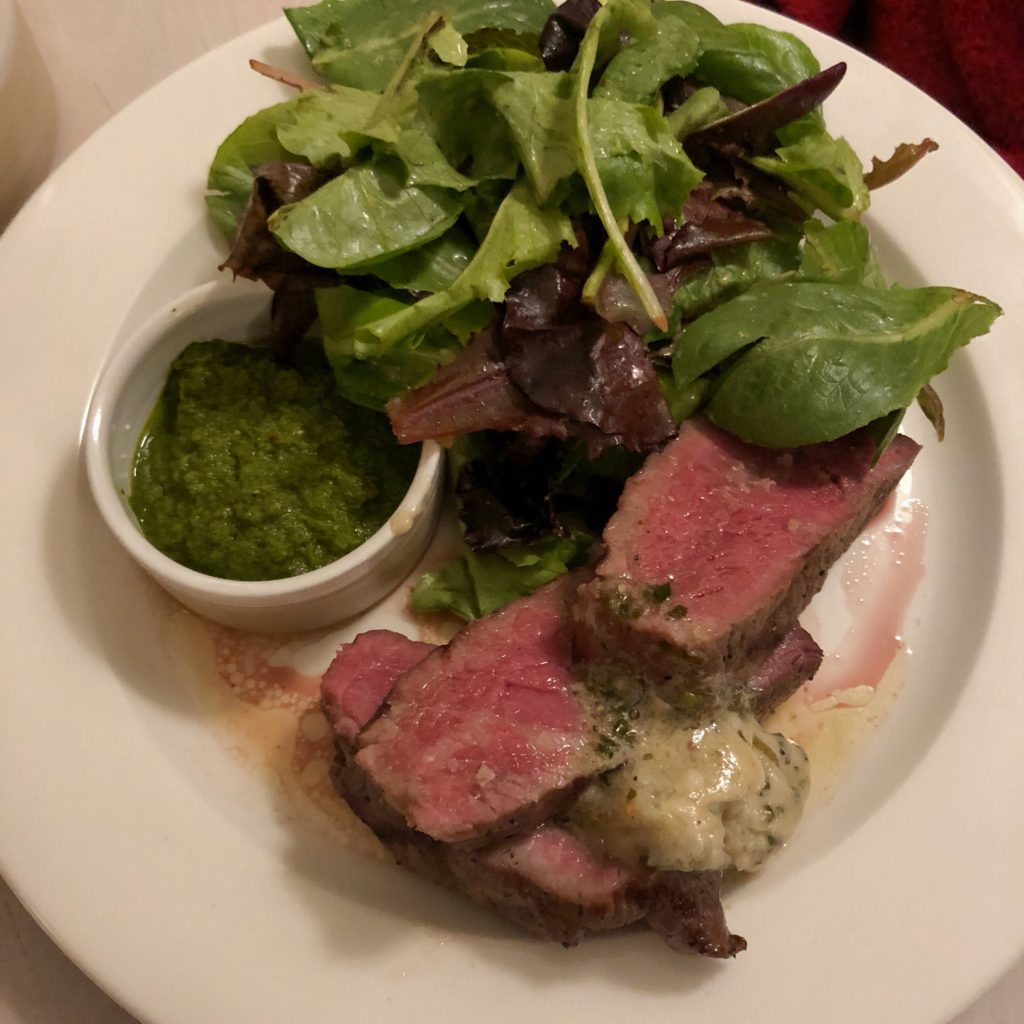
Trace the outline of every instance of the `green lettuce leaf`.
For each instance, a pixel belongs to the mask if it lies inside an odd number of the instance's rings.
[[[349,270],[366,267],[376,261],[406,252],[440,236],[452,226],[462,211],[462,205],[454,192],[430,186],[405,185],[401,166],[389,159],[375,158],[338,176],[300,202],[281,207],[269,218],[270,231],[283,245],[316,266]]]
[[[862,224],[852,221],[840,221],[827,226],[816,220],[809,220],[804,226],[803,248],[797,280],[849,284],[860,284],[884,289],[887,285],[871,246],[867,229]]]
[[[702,42],[693,24],[674,9],[676,4],[660,3],[651,8],[652,20],[637,18],[632,32],[604,69],[593,94],[598,97],[623,99],[627,102],[649,104],[656,102],[661,86],[673,76],[685,77],[695,69]]]
[[[410,594],[410,606],[418,612],[449,612],[467,621],[484,616],[519,598],[524,597],[582,562],[594,538],[591,534],[582,531],[566,537],[552,537],[533,544],[509,547],[498,552],[479,553],[471,551],[422,576]]]
[[[678,107],[667,115],[666,119],[670,130],[677,139],[682,140],[688,135],[702,127],[728,115],[729,110],[717,89],[709,85],[695,91]]]
[[[597,170],[616,220],[628,220],[636,224],[647,222],[660,235],[663,219],[677,217],[694,186],[702,179],[703,173],[693,165],[672,132],[665,118],[653,108],[617,100],[594,98],[588,103],[589,131]]]
[[[429,381],[439,366],[452,360],[466,341],[446,327],[405,336],[385,353],[374,353],[373,358],[364,358],[357,340],[358,331],[363,326],[407,307],[407,302],[387,292],[367,292],[344,285],[317,291],[316,298],[324,349],[342,393],[351,401],[381,411],[389,399]],[[476,313],[480,327],[489,319],[492,311],[478,308]],[[478,327],[467,321],[462,326],[466,335]]]
[[[773,156],[753,156],[750,161],[758,168],[781,179],[810,210],[819,209],[834,219],[857,219],[870,203],[869,193],[864,181],[862,163],[845,139],[833,137],[823,130],[809,132],[794,143],[778,148]]]
[[[409,86],[415,90],[418,122],[431,134],[449,163],[479,182],[491,179],[515,179],[519,173],[520,162],[515,140],[504,118],[495,116],[491,98],[493,89],[509,79],[504,73],[476,68],[454,69],[424,67]]]
[[[562,243],[575,244],[575,235],[569,218],[556,209],[540,210],[525,182],[518,182],[500,205],[487,233],[470,263],[456,281],[448,288],[363,328],[360,333],[368,347],[385,350],[405,336],[426,330],[476,300],[498,303],[503,300],[511,279],[521,272],[554,260]]]
[[[726,366],[706,409],[712,421],[747,441],[771,447],[792,447],[836,438],[909,405],[933,376],[945,369],[954,350],[987,331],[1001,310],[988,300],[953,288],[881,289],[864,286],[793,282],[758,285],[701,317],[684,330],[674,347],[673,366],[677,386],[693,381],[715,366]]]
[[[548,200],[557,183],[577,170],[572,140],[573,125],[572,84],[569,74],[543,71],[511,73],[492,84],[490,92],[492,103],[508,124],[521,161],[539,202]]]
[[[476,250],[476,244],[457,223],[452,229],[438,239],[401,255],[374,264],[370,269],[373,275],[395,288],[416,292],[440,292],[453,284],[469,265]]]
[[[340,84],[378,91],[384,90],[402,63],[428,15],[436,11],[442,13],[453,30],[462,36],[487,28],[507,29],[519,34],[538,35],[550,11],[548,0],[448,0],[441,6],[433,0],[323,0],[318,5],[285,9],[286,15],[316,70],[327,79]],[[446,54],[453,56],[453,41],[446,35],[438,42]]]
[[[253,169],[263,164],[299,159],[321,168],[333,170],[351,163],[355,156],[373,142],[394,143],[398,141],[398,128],[393,122],[386,121],[368,126],[379,97],[373,93],[341,87],[330,87],[325,89],[307,90],[289,100],[265,109],[244,120],[220,145],[211,164],[207,184],[210,194],[207,203],[215,222],[229,239],[248,202],[253,182]]]
[[[391,121],[375,121],[374,116],[380,97],[376,93],[340,86],[331,86],[324,89],[312,89],[303,91],[285,105],[288,118],[277,127],[278,140],[287,151],[304,158],[316,167],[331,169],[349,165],[354,157],[374,140],[393,143],[397,141],[398,127]]]
[[[211,194],[206,197],[208,209],[216,224],[228,239],[233,235],[236,224],[246,208],[252,188],[253,178],[252,168],[260,164],[287,161],[293,158],[293,154],[280,143],[277,132],[278,126],[291,123],[293,104],[289,101],[267,108],[245,119],[218,147],[208,174],[207,187]]]

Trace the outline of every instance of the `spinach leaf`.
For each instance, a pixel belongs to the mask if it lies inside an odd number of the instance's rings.
[[[704,25],[701,34],[703,49],[698,62],[696,74],[704,82],[717,88],[722,94],[734,97],[746,103],[755,103],[805,79],[821,70],[819,63],[809,48],[793,35],[753,24],[736,23],[728,25]],[[818,125],[822,123],[820,114],[809,115]]]
[[[698,316],[725,300],[731,298],[758,283],[775,280],[782,280],[794,276],[799,266],[800,255],[796,239],[783,236],[776,237],[712,251],[710,255],[711,267],[686,279],[673,295],[673,306],[677,318],[684,321]]]
[[[992,302],[953,288],[879,289],[865,286],[797,282],[759,285],[704,315],[684,330],[674,346],[673,369],[679,386],[728,361],[706,410],[712,421],[750,442],[771,447],[790,447],[834,439],[910,404],[933,376],[945,369],[953,352],[987,330],[1001,311]]]
[[[378,91],[384,90],[402,63],[428,15],[440,8],[434,0],[322,0],[320,4],[284,10],[286,15],[317,71],[330,80],[341,84]],[[538,35],[550,10],[548,0],[447,0],[441,7],[449,25],[462,36],[487,28],[507,29],[522,34]],[[438,43],[443,47],[453,41],[446,35]],[[445,51],[450,57],[454,52],[450,44]]]
[[[439,237],[452,226],[462,210],[462,205],[454,193],[431,186],[405,185],[400,165],[388,159],[375,158],[337,177],[300,202],[282,207],[271,216],[269,224],[272,233],[284,246],[316,266],[350,270],[365,267],[375,261],[400,254]]]

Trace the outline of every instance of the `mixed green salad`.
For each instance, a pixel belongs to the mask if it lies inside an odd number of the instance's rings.
[[[208,207],[231,246],[224,267],[273,289],[273,351],[284,361],[309,334],[320,339],[342,394],[356,404],[386,412],[400,441],[450,441],[449,472],[463,527],[465,554],[421,579],[412,595],[413,607],[474,619],[585,561],[627,477],[689,417],[698,413],[749,442],[778,449],[827,441],[860,429],[872,430],[881,451],[914,400],[941,427],[941,404],[928,383],[969,340],[986,332],[1000,311],[991,301],[953,287],[905,288],[886,282],[861,219],[871,194],[913,166],[935,143],[902,144],[866,173],[849,143],[828,132],[819,108],[846,72],[843,64],[824,69],[796,36],[751,24],[723,24],[706,9],[681,0],[570,0],[556,10],[548,0],[326,0],[286,12],[318,78],[262,69],[299,90],[293,97],[248,117],[219,147],[210,170]]]

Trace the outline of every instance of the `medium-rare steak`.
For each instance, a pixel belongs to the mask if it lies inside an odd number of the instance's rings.
[[[339,756],[331,773],[336,788],[402,866],[435,883],[450,888],[534,934],[573,946],[588,932],[616,928],[648,918],[652,928],[674,949],[719,957],[732,956],[747,946],[743,938],[729,934],[719,896],[721,872],[653,872],[626,866],[596,853],[579,837],[557,825],[543,824],[529,834],[476,851],[443,843],[410,829],[383,799],[379,790],[350,759],[353,748],[352,724],[359,728],[372,718],[387,692],[387,686],[428,654],[431,645],[414,642],[397,633],[374,631],[370,640],[343,645],[322,681],[324,710],[334,731]],[[359,709],[354,717],[335,715],[329,709],[337,705],[340,685],[350,706]]]
[[[797,617],[823,583],[827,571],[874,514],[916,456],[919,445],[898,435],[874,465],[874,444],[865,431],[827,443],[782,452],[749,445],[706,422],[692,419],[663,451],[648,458],[641,470],[627,481],[618,508],[605,529],[606,552],[593,580],[582,585],[574,612],[576,656],[584,662],[619,665],[639,674],[668,702],[686,706],[697,692],[735,699],[734,688],[795,624]]]
[[[392,687],[397,677],[417,664],[433,649],[434,645],[413,641],[391,630],[372,630],[360,634],[351,642],[341,646],[322,679],[321,688],[321,704],[335,737],[354,741],[357,735],[377,713]]]
[[[570,573],[496,613],[467,625],[446,647],[439,648],[399,678],[379,716],[358,736],[355,761],[412,828],[445,842],[478,842],[526,832],[566,807],[590,777],[617,764],[612,750],[599,749],[598,736],[604,716],[587,693],[576,685],[571,665],[570,603],[583,577]]]

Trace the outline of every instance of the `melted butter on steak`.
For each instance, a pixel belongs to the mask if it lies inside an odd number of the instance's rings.
[[[711,722],[688,724],[669,711],[645,714],[637,724],[628,763],[586,788],[573,811],[574,821],[582,833],[599,841],[605,852],[628,863],[666,870],[690,871],[726,869],[753,870],[790,837],[799,821],[809,788],[808,759],[801,748],[783,736],[766,731],[751,715],[722,711]]]

